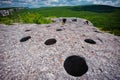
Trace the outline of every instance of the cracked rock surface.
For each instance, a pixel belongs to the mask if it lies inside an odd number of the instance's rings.
[[[0,80],[120,80],[120,38],[119,36],[115,36],[111,34],[102,32],[97,29],[97,28],[93,26],[91,22],[84,19],[78,18],[66,18],[66,21],[63,25],[62,19],[64,18],[57,18],[52,20],[55,23],[49,24],[40,24],[42,25],[35,24],[21,24],[7,25],[1,24],[0,27]],[[73,55],[83,57],[88,67],[88,69],[86,73],[81,76],[74,76],[67,73],[64,67],[64,63],[67,58]],[[85,65],[76,61],[76,62],[77,63],[73,65],[78,68],[76,64],[78,64]],[[70,69],[71,70],[72,70],[74,74],[76,74],[76,70]],[[85,42],[86,38],[89,41]],[[74,60],[73,62],[67,61],[73,64]],[[48,45],[45,44],[46,40]],[[23,39],[23,42],[19,41]],[[90,44],[93,43],[95,44]]]

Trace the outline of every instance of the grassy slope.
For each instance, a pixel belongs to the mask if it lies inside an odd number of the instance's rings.
[[[24,13],[24,15],[28,13],[28,12],[31,13],[35,13],[35,12],[43,15],[44,16],[48,17],[52,16],[61,17],[78,17],[87,19],[91,21],[94,25],[94,26],[98,27],[103,30],[105,31],[109,31],[111,33],[118,35],[120,35],[120,14],[119,16],[120,12],[120,8],[113,7],[109,6],[97,5],[89,5],[87,6],[77,6],[73,7],[75,6],[71,7],[70,6],[64,7],[52,7],[44,8],[30,9],[24,10],[18,13],[18,14],[23,15]]]

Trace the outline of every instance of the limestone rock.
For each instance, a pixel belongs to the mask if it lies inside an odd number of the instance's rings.
[[[111,34],[102,32],[97,29],[97,28],[93,26],[91,22],[84,19],[78,18],[61,18],[52,19],[54,23],[50,24],[40,24],[42,25],[34,24],[23,24],[5,25],[1,24],[0,27],[0,80],[119,80],[120,78],[120,38],[119,36],[115,36]],[[74,57],[69,60],[69,58],[66,63],[67,63],[66,69],[73,71],[69,74],[66,70],[64,65],[66,60],[66,59],[71,56],[78,56],[78,58]],[[28,38],[22,42],[20,40],[29,36],[29,40]],[[87,65],[88,69],[86,68],[85,72],[82,72]],[[48,45],[44,44],[48,39]],[[63,19],[67,19],[66,20],[63,25]],[[85,73],[83,75],[79,74],[81,73]],[[93,44],[90,43],[95,43]],[[71,67],[76,67],[74,68]],[[82,68],[83,70],[80,69]]]

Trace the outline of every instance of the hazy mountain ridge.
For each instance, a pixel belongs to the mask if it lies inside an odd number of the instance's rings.
[[[105,5],[86,5],[84,6],[78,6],[72,7],[72,10],[79,11],[87,11],[100,12],[111,12],[115,10],[120,9],[120,7],[116,7]]]

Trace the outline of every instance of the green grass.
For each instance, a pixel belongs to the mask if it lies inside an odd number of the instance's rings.
[[[28,12],[22,12],[24,13],[18,12],[13,13],[15,14],[5,17],[0,17],[0,21],[1,25],[2,23],[10,25],[13,23],[32,23],[41,24],[45,24],[52,23],[51,19],[47,19],[49,18],[43,16],[40,14],[36,12],[32,13]]]
[[[43,24],[47,24],[52,22],[50,21],[52,20],[48,19],[40,14],[35,12],[33,13],[27,12],[29,13],[25,13],[19,14],[13,17],[13,21],[14,20],[13,22],[18,22],[25,23],[30,23]]]
[[[107,6],[99,5],[90,5],[86,6],[76,6],[70,7],[72,6],[60,7],[48,7],[40,8],[26,9],[19,12],[17,12],[13,15],[15,16],[8,17],[4,20],[1,21],[2,18],[0,18],[0,24],[1,22],[6,23],[14,22],[31,23],[35,23],[39,24],[46,23],[51,23],[51,21],[46,19],[46,17],[52,17],[50,16],[61,17],[75,17],[84,18],[90,20],[94,25],[95,26],[101,29],[101,30],[109,32],[116,35],[120,35],[120,8],[116,7]]]

